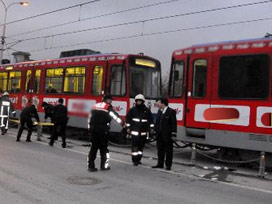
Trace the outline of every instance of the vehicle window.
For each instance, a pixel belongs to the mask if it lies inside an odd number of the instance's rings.
[[[30,87],[31,79],[32,71],[31,70],[27,70],[26,77],[25,86],[25,90],[28,94],[30,92],[30,88],[32,87]]]
[[[175,62],[173,65],[172,73],[171,73],[170,90],[170,97],[181,97],[183,93],[184,74],[184,62],[182,61],[178,62]]]
[[[223,98],[240,99],[263,99],[268,97],[269,83],[269,57],[266,55],[248,55],[246,56],[232,56],[222,57],[220,61],[219,70],[219,87],[218,91],[219,97]]]
[[[207,79],[207,60],[204,59],[194,60],[193,75],[193,85],[192,96],[196,98],[200,98],[205,97],[206,93]]]
[[[85,83],[85,67],[68,67],[70,68],[66,68],[65,73],[64,89],[64,93],[84,93]]]
[[[113,65],[111,71],[111,82],[110,91],[111,95],[120,96],[124,96],[126,93],[126,75],[125,68],[121,65]]]
[[[95,65],[93,72],[92,87],[91,91],[92,95],[97,96],[101,95],[102,93],[103,76],[103,66],[97,65],[96,67]]]
[[[41,70],[40,69],[35,71],[34,87],[34,93],[39,93],[40,88],[40,84]]]
[[[20,92],[21,84],[21,71],[11,71],[10,73],[9,71],[8,86],[8,92],[12,93],[16,93]]]
[[[8,74],[7,72],[0,72],[0,91],[2,92],[6,91],[7,88]]]
[[[60,93],[62,92],[63,76],[63,68],[56,68],[54,69],[47,69],[46,71],[45,88],[45,93]]]

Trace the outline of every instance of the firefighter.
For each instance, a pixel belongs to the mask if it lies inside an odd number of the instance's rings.
[[[62,139],[62,148],[66,148],[66,126],[68,122],[69,119],[67,113],[68,115],[68,112],[67,107],[63,105],[64,101],[64,99],[60,98],[58,101],[58,106],[57,104],[54,108],[54,113],[53,117],[54,125],[52,135],[50,139],[49,145],[52,146],[53,146],[55,140],[57,140],[58,136],[58,128],[60,128],[60,130],[59,134],[61,135]]]
[[[143,151],[147,136],[149,131],[153,133],[154,125],[151,111],[144,104],[145,100],[144,96],[142,94],[138,94],[135,98],[135,106],[130,109],[126,117],[126,121],[127,131],[131,136],[132,142],[132,153],[131,151],[133,165],[136,166],[141,163],[141,159],[143,154]]]
[[[109,137],[110,123],[112,118],[121,125],[125,124],[120,117],[113,109],[112,104],[111,106],[112,100],[112,96],[108,95],[104,95],[102,103],[98,103],[93,106],[90,114],[88,120],[88,129],[91,134],[91,139],[92,145],[87,158],[88,171],[92,172],[96,172],[98,170],[95,166],[95,161],[98,149],[100,150],[101,160],[100,170],[110,170],[109,161],[109,156],[108,143]]]
[[[25,123],[27,126],[28,130],[27,139],[26,137],[26,142],[31,142],[31,136],[33,129],[33,123],[32,118],[35,118],[38,123],[40,121],[39,118],[36,107],[32,104],[33,105],[28,106],[22,110],[21,114],[20,115],[20,127],[17,136],[17,142],[20,142],[21,135],[24,129]]]
[[[1,128],[2,134],[3,135],[7,132],[8,128],[8,122],[10,114],[10,113],[15,114],[15,111],[12,103],[9,98],[9,94],[8,92],[4,92],[1,98],[0,103],[1,124]]]

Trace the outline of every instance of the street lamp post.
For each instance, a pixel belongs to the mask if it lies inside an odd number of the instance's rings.
[[[15,2],[8,5],[5,4],[3,0],[0,0],[0,1],[2,4],[4,8],[4,23],[2,24],[3,28],[2,33],[1,40],[0,57],[0,64],[2,64],[3,55],[5,43],[5,41],[6,35],[5,37],[6,31],[7,15],[8,10],[12,5],[16,5],[17,3],[17,5],[26,6],[30,3],[28,2]]]

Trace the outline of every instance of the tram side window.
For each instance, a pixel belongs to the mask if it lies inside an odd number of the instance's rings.
[[[64,89],[64,93],[78,93],[76,94],[84,93],[85,83],[85,67],[68,67],[70,68],[66,68],[65,73]]]
[[[268,97],[269,83],[269,57],[266,55],[248,55],[246,56],[232,56],[222,57],[220,61],[219,70],[219,87],[218,91],[219,97],[223,98],[238,99],[263,99]]]
[[[175,62],[173,65],[172,73],[171,74],[170,91],[170,97],[181,97],[183,93],[183,89],[184,73],[184,62],[182,61],[178,62]]]
[[[94,96],[98,96],[102,94],[102,90],[103,74],[103,66],[95,66],[93,71],[92,88],[92,95]]]
[[[205,97],[206,93],[206,89],[207,83],[206,85],[207,79],[207,60],[203,59],[200,59],[195,61],[194,60],[193,78],[193,87],[192,96],[196,98],[201,98]]]
[[[32,71],[31,70],[27,70],[25,84],[25,90],[28,94],[30,91],[30,86]]]
[[[54,69],[47,69],[46,71],[45,88],[45,92],[48,93],[60,93],[62,92],[63,76],[63,68],[58,68]]]
[[[111,80],[110,91],[111,95],[120,96],[124,96],[126,93],[126,75],[125,68],[121,65],[113,65],[111,71]]]
[[[2,91],[2,93],[7,90],[7,85],[8,77],[8,73],[6,72],[0,72],[0,94]]]
[[[9,72],[8,85],[8,92],[13,93],[18,93],[20,92],[21,82],[21,71],[11,71],[13,72]]]
[[[41,70],[40,69],[35,71],[34,87],[34,93],[39,93],[40,89],[40,84]]]

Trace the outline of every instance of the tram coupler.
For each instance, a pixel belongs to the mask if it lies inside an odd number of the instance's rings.
[[[260,157],[260,161],[259,172],[259,176],[260,178],[264,178],[265,176],[265,152],[261,152]]]
[[[194,142],[192,145],[191,161],[191,163],[194,167],[196,164],[196,145]]]

